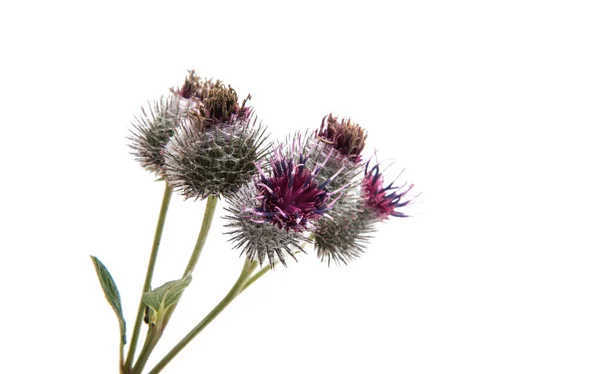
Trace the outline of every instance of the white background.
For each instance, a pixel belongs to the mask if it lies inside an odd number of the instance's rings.
[[[135,163],[125,141],[131,121],[142,105],[182,83],[188,69],[229,82],[242,97],[251,92],[256,112],[275,138],[297,129],[314,128],[327,113],[350,116],[368,130],[368,154],[376,148],[383,159],[395,159],[397,170],[423,192],[409,219],[393,219],[384,224],[363,258],[347,267],[330,267],[318,262],[312,252],[287,268],[277,269],[243,294],[167,367],[164,373],[600,373],[600,292],[598,144],[600,85],[600,12],[595,1],[555,1],[239,2],[92,2],[37,1],[0,5],[1,207],[0,246],[2,373],[117,373],[118,322],[103,297],[88,254],[97,255],[111,271],[121,291],[126,315],[132,328],[163,188]],[[231,248],[217,219],[194,278],[149,368],[228,291],[243,262]],[[170,209],[154,285],[179,277],[200,225],[204,204],[175,197]]]

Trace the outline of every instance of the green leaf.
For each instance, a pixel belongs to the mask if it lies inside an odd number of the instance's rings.
[[[126,325],[122,310],[120,295],[116,285],[110,273],[99,259],[94,256],[90,256],[93,262],[101,285],[107,300],[115,312],[119,321],[121,336],[122,345],[126,344]]]
[[[153,313],[148,313],[149,323],[154,324],[156,323],[157,315],[162,316],[163,312],[178,302],[185,288],[191,283],[192,279],[191,273],[189,273],[179,280],[171,281],[151,291],[144,293],[142,297],[143,302],[151,309]]]

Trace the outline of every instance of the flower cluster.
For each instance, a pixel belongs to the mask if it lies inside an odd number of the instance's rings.
[[[314,242],[318,257],[323,261],[346,264],[361,255],[378,222],[385,220],[390,216],[403,217],[407,216],[396,209],[407,205],[410,201],[405,199],[408,189],[401,192],[391,184],[385,187],[378,165],[369,170],[369,163],[361,162],[361,153],[365,144],[366,134],[362,128],[348,119],[339,120],[330,114],[324,118],[320,127],[302,142],[299,136],[288,139],[287,143],[278,145],[271,154],[267,169],[257,163],[257,178],[229,200],[228,216],[231,239],[250,259],[256,259],[262,264],[264,258],[268,258],[272,267],[276,258],[285,265],[285,254],[294,255],[294,250],[303,252],[302,242]]]
[[[204,198],[210,195],[219,195],[228,196],[250,181],[255,173],[254,163],[265,155],[265,130],[252,114],[253,110],[248,104],[249,96],[240,103],[236,91],[222,82],[198,78],[192,69],[181,87],[171,89],[171,96],[166,100],[162,100],[154,106],[148,115],[144,112],[144,116],[134,124],[134,128],[131,147],[142,166],[164,178],[174,189],[180,192],[187,198]]]
[[[248,104],[251,95],[240,101],[235,90],[219,80],[200,79],[192,69],[181,87],[171,89],[171,96],[154,104],[135,122],[131,145],[137,159],[143,166],[166,180],[168,184],[187,198],[205,198],[209,196],[224,196],[229,204],[226,208],[230,239],[248,258],[261,264],[267,259],[271,267],[278,261],[285,265],[287,256],[294,258],[306,243],[314,243],[317,255],[322,261],[346,264],[362,254],[378,223],[393,217],[408,217],[401,209],[411,202],[407,195],[414,186],[385,186],[379,163],[369,168],[370,162],[363,162],[367,135],[362,127],[348,118],[340,119],[332,114],[324,116],[319,127],[303,137],[297,134],[271,147],[265,145],[265,129],[257,120]]]
[[[236,297],[278,263],[286,267],[286,261],[305,251],[306,244],[314,245],[317,258],[326,263],[346,264],[362,255],[378,224],[392,217],[407,217],[403,209],[412,201],[408,195],[414,186],[385,184],[381,165],[363,161],[367,135],[363,128],[348,118],[340,119],[332,114],[323,117],[320,125],[304,134],[296,133],[275,144],[266,143],[265,128],[257,119],[249,103],[250,95],[241,100],[233,88],[219,80],[202,79],[191,69],[180,87],[171,88],[169,95],[149,104],[133,122],[129,139],[133,154],[141,166],[165,182],[165,189],[141,299],[126,357],[123,350],[128,338],[119,294],[110,273],[97,258],[91,257],[107,300],[118,316],[121,336],[119,370],[123,373],[141,373],[160,339],[184,291],[189,284],[210,230],[217,204],[222,198],[228,203],[225,207],[226,232],[233,247],[246,257],[240,276],[231,289],[201,323],[204,327]],[[181,278],[150,289],[166,215],[173,191],[179,192],[187,199],[206,199],[205,213],[195,246]],[[150,372],[158,372],[203,329],[195,327]],[[149,325],[141,353],[135,354],[143,320]]]

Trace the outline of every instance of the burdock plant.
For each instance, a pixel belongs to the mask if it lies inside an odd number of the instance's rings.
[[[106,298],[117,315],[120,328],[119,372],[123,374],[141,374],[151,354],[160,340],[179,301],[190,282],[210,230],[217,203],[222,196],[226,204],[225,229],[232,247],[245,256],[240,275],[231,289],[216,306],[148,372],[158,373],[231,302],[252,284],[281,263],[285,267],[289,258],[298,261],[298,254],[306,255],[305,246],[313,244],[318,258],[327,263],[348,264],[363,253],[378,224],[392,217],[407,217],[404,208],[412,202],[408,195],[413,186],[385,185],[380,165],[362,161],[367,136],[365,130],[348,118],[340,119],[330,114],[323,118],[320,127],[308,131],[305,136],[294,133],[281,142],[266,143],[265,129],[249,104],[250,95],[241,101],[234,89],[220,80],[200,79],[192,69],[180,87],[172,88],[167,96],[149,104],[133,122],[129,139],[132,153],[141,166],[157,176],[166,185],[139,305],[132,331],[128,335],[118,290],[110,273],[96,257],[92,259]],[[154,288],[151,284],[167,212],[173,191],[180,193],[185,199],[206,200],[204,218],[188,263],[179,278]],[[145,339],[138,353],[140,334],[145,324]]]

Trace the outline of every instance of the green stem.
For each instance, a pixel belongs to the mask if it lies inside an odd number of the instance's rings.
[[[165,181],[165,188],[162,202],[154,238],[142,294],[151,290],[151,283],[157,258],[158,252],[168,209],[172,194],[172,188]],[[145,309],[145,305],[140,297],[140,302],[136,318],[127,358],[124,365],[125,371],[127,372],[131,369],[133,362]]]
[[[259,271],[250,278],[248,280],[240,292],[241,293],[242,292],[251,285],[271,270],[271,267],[267,266],[265,266]]]
[[[129,374],[139,374],[143,369],[153,349],[157,342],[156,335],[156,327],[151,327],[148,332],[147,336],[141,351],[136,363],[131,370]]]
[[[203,220],[194,249],[184,272],[184,276],[189,272],[193,272],[207,239],[208,234],[211,226],[218,201],[218,195],[210,195],[207,199]],[[150,327],[144,346],[131,372],[132,374],[141,373],[151,354],[161,337],[171,317],[175,310],[178,303],[174,303],[166,312],[159,326]]]
[[[157,374],[190,342],[228,306],[245,288],[246,281],[254,271],[258,264],[249,260],[246,260],[240,275],[235,283],[227,294],[206,316],[203,320],[199,323],[155,366],[148,374]]]
[[[218,195],[210,195],[207,199],[203,220],[194,249],[183,274],[185,277],[189,272],[193,272],[196,266],[206,241],[212,223],[218,200]],[[165,328],[171,317],[178,303],[175,303],[165,314],[163,325],[163,329]]]
[[[259,271],[251,277],[250,277],[246,283],[243,287],[240,293],[242,292],[267,273],[273,269],[269,266],[265,266]],[[292,254],[295,255],[301,253],[301,251],[297,251]],[[311,234],[310,238],[312,239],[314,236],[314,234]],[[302,248],[306,247],[303,243]]]
[[[201,253],[206,241],[212,222],[216,208],[218,200],[218,195],[210,195],[207,199],[205,211],[201,229],[198,236],[194,249],[187,266],[183,274],[184,277],[188,272],[193,272],[194,269],[199,259]]]
[[[119,373],[121,374],[125,374],[124,361],[124,346],[122,343],[122,337],[121,340],[119,358]]]

